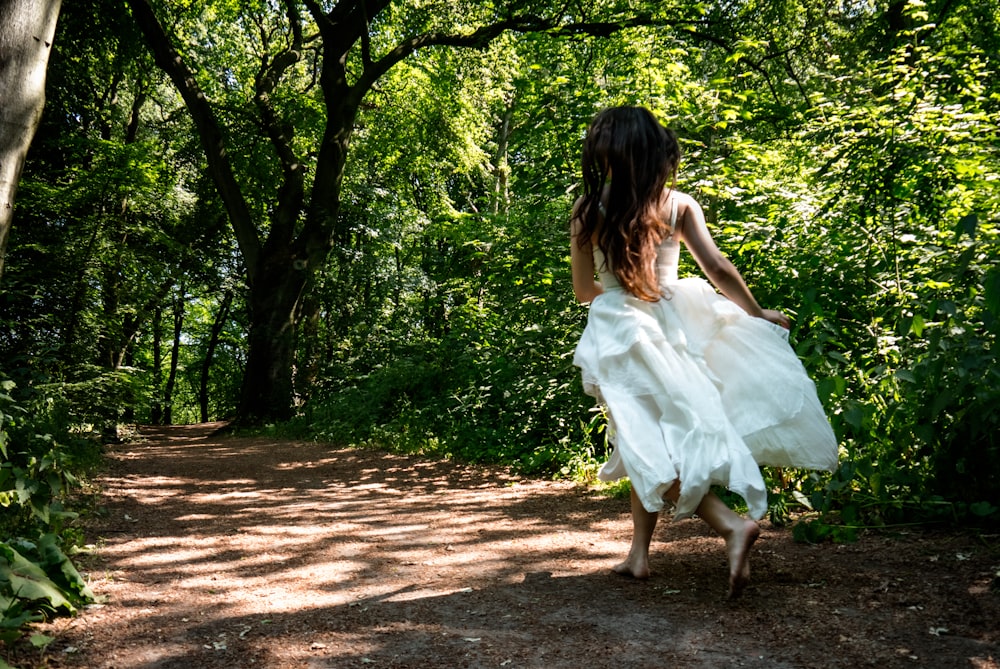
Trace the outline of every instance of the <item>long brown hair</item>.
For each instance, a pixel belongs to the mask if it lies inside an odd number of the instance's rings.
[[[590,124],[583,146],[582,159],[584,194],[578,213],[581,223],[578,243],[582,249],[594,239],[619,282],[630,294],[647,301],[656,301],[661,297],[654,266],[657,248],[668,228],[658,215],[663,189],[669,180],[672,184],[680,158],[680,148],[675,134],[658,122],[649,110],[641,107],[615,107],[600,112]],[[609,189],[607,205],[601,208],[601,195],[607,185]]]

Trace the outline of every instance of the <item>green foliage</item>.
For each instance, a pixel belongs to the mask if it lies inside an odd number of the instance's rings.
[[[327,401],[310,407],[305,416],[319,436],[339,441],[374,440],[383,445],[458,457],[466,461],[515,463],[526,471],[556,471],[576,454],[568,447],[579,421],[574,416],[587,407],[568,356],[582,324],[583,310],[570,304],[566,295],[540,297],[553,282],[568,282],[567,268],[559,261],[556,267],[546,253],[554,228],[562,238],[562,225],[533,225],[515,234],[485,236],[492,220],[484,217],[479,237],[456,244],[450,238],[438,238],[427,264],[440,292],[422,297],[419,304],[443,322],[427,324],[428,332],[401,332],[385,351],[389,364],[375,364],[362,374],[352,369],[337,375],[350,380]],[[356,365],[371,364],[366,359],[345,362]]]
[[[168,113],[175,103],[168,87],[150,79],[152,67],[136,26],[126,12],[102,2],[63,6],[59,23],[59,48],[55,49],[47,73],[49,85],[45,110],[19,189],[20,198],[0,295],[0,358],[22,388],[42,384],[74,424],[89,422],[109,432],[119,420],[148,421],[150,400],[164,393],[150,373],[151,321],[181,291],[195,302],[205,294],[215,299],[235,261],[224,234],[225,222],[216,201],[206,195],[206,180],[188,119]],[[231,411],[233,400],[227,384],[219,383],[219,415]],[[187,385],[186,403],[198,397]]]
[[[17,637],[15,633],[24,623],[39,620],[44,615],[75,613],[78,607],[94,600],[95,596],[85,581],[59,546],[59,540],[55,534],[42,534],[37,543],[24,540],[0,543],[0,603],[6,612],[0,629],[7,631],[7,637],[1,637],[5,642]]]
[[[61,547],[73,533],[68,526],[78,515],[63,507],[69,490],[78,484],[78,476],[92,467],[98,458],[93,442],[70,435],[67,411],[57,408],[51,397],[41,394],[26,403],[11,396],[16,386],[10,380],[3,380],[0,396],[0,505],[4,509],[0,529],[0,640],[9,641],[17,637],[22,626],[44,616],[75,612],[78,606],[93,600],[93,594]]]
[[[115,427],[122,422],[126,411],[140,403],[144,399],[145,388],[140,384],[134,369],[123,367],[110,371],[95,366],[79,365],[71,369],[73,377],[60,382],[36,384],[34,390],[37,396],[37,402],[44,403],[46,410],[42,415],[46,417],[47,422],[56,429],[60,426],[71,426],[78,430],[96,430],[103,434],[114,434]],[[37,430],[40,415],[36,413],[32,421]]]
[[[953,27],[921,24],[915,12],[912,30],[898,33],[898,45],[882,60],[869,63],[845,91],[849,104],[830,98],[818,107],[814,126],[805,128],[824,158],[813,179],[814,191],[822,193],[816,216],[843,223],[826,231],[827,248],[815,248],[826,276],[824,304],[839,304],[835,322],[813,300],[806,303],[810,325],[824,325],[799,342],[800,348],[825,380],[821,385],[849,457],[841,473],[842,489],[827,491],[842,509],[855,509],[860,522],[871,524],[902,522],[912,518],[995,522],[1000,519],[989,504],[1000,480],[995,408],[999,399],[996,372],[997,309],[995,304],[998,240],[995,212],[1000,210],[1000,192],[995,181],[982,178],[998,168],[993,142],[999,117],[987,91],[983,51],[949,34]],[[863,94],[865,104],[849,98]]]

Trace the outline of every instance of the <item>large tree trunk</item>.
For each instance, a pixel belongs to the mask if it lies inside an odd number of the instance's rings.
[[[336,225],[341,183],[353,121],[364,92],[350,92],[338,54],[333,59],[335,75],[325,65],[322,77],[325,96],[330,105],[323,144],[316,159],[311,203],[304,207],[304,162],[293,152],[289,133],[271,105],[269,94],[278,79],[301,57],[298,46],[273,59],[258,80],[255,101],[262,127],[269,137],[282,172],[282,182],[277,191],[266,238],[262,242],[261,233],[228,160],[223,130],[209,101],[156,16],[149,0],[127,0],[134,17],[145,35],[158,66],[165,71],[177,87],[193,119],[206,154],[208,170],[223,201],[246,267],[251,323],[247,361],[236,422],[257,423],[288,418],[294,410],[293,379],[296,319],[301,299],[312,274],[323,265],[337,235]],[[347,41],[348,49],[368,23],[352,9],[350,19],[354,33]],[[302,40],[300,27],[295,23],[293,32]],[[385,0],[378,0],[372,6],[383,9]],[[331,32],[342,37],[342,33],[330,27]]]
[[[247,364],[242,382],[238,421],[255,424],[275,420],[286,420],[292,416],[294,391],[292,370],[294,364],[296,317],[299,301],[306,283],[306,272],[284,267],[284,263],[275,263],[274,267],[262,271],[262,278],[267,277],[266,290],[253,287],[250,292],[250,307],[251,323]]]
[[[61,6],[61,0],[0,0],[0,275],[2,275],[6,247],[13,216],[13,208],[16,191],[27,152],[39,124],[45,99],[45,75],[57,19]]]

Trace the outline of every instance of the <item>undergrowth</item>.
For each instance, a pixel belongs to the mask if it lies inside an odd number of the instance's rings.
[[[4,508],[0,522],[0,643],[9,644],[19,639],[30,624],[60,615],[71,615],[96,598],[86,580],[77,570],[70,557],[80,550],[83,538],[77,523],[79,515],[69,504],[73,491],[79,489],[81,478],[101,464],[100,442],[68,419],[74,412],[71,395],[80,389],[74,385],[67,394],[60,394],[58,384],[18,394],[14,381],[0,379],[0,506]],[[93,393],[86,394],[93,408]]]

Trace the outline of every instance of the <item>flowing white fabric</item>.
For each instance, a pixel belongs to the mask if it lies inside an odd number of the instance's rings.
[[[767,494],[758,465],[830,470],[837,467],[838,445],[812,382],[787,340],[787,332],[778,325],[750,316],[700,278],[677,279],[679,243],[670,237],[660,247],[656,266],[663,297],[655,304],[638,299],[621,288],[599,250],[595,250],[595,262],[605,291],[591,303],[587,326],[576,349],[573,363],[581,368],[585,391],[605,406],[610,416],[609,437],[615,448],[598,475],[606,482],[628,476],[645,509],[658,512],[664,505],[663,495],[679,480],[681,494],[674,510],[674,518],[690,517],[712,484],[723,485],[745,499],[750,516],[758,520],[767,512]]]

